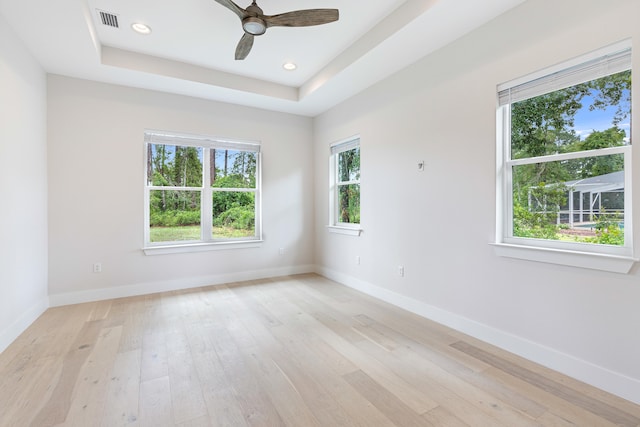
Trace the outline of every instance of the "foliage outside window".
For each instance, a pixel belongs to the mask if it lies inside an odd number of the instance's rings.
[[[538,75],[521,83],[499,87],[499,119],[502,129],[498,150],[501,155],[501,170],[499,196],[502,207],[501,236],[504,243],[623,255],[631,255],[631,125],[631,49],[623,49],[597,56],[548,74]]]
[[[357,227],[360,223],[360,142],[359,138],[352,138],[345,141],[335,144],[331,146],[331,177],[332,191],[331,224],[334,226],[351,227]]]
[[[145,242],[147,246],[244,241],[260,239],[260,157],[258,144],[224,141],[199,136],[172,134],[148,130],[145,134],[146,154],[145,216],[146,226]]]

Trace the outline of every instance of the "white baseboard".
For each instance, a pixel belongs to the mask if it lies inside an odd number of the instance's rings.
[[[43,298],[35,304],[28,310],[24,313],[3,331],[0,331],[0,354],[41,315],[48,307],[48,302],[47,298]]]
[[[426,318],[452,328],[566,375],[640,405],[640,380],[623,375],[592,363],[563,353],[556,350],[450,312],[438,308],[420,301],[327,268],[316,266],[316,273],[342,284]]]
[[[315,272],[315,266],[311,265],[298,266],[239,272],[226,274],[198,277],[193,277],[156,282],[151,282],[73,292],[49,295],[49,305],[53,307],[104,300],[118,298],[151,294],[155,293],[186,289],[244,281],[299,274],[311,273]]]

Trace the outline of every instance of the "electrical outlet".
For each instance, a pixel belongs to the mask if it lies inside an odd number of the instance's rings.
[[[424,171],[425,169],[425,161],[420,161],[417,163],[418,169],[418,171]]]
[[[284,255],[286,251],[285,252],[285,248],[281,247],[280,249],[279,247],[279,255]]]
[[[404,267],[402,266],[398,266],[398,274],[400,277],[404,277],[404,272],[405,274]]]
[[[101,273],[102,269],[102,266],[100,262],[98,262],[93,264],[93,273]]]
[[[356,265],[360,265],[361,261],[361,259],[359,255],[357,257],[356,255],[355,262],[356,260]]]

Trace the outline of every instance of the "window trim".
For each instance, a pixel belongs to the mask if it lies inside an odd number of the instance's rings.
[[[339,182],[337,174],[338,168],[339,154],[346,151],[356,148],[360,148],[360,135],[355,135],[333,143],[329,146],[330,150],[329,167],[329,225],[327,225],[327,230],[332,233],[354,236],[360,236],[363,230],[360,223],[343,223],[338,221],[338,210],[339,186],[354,184],[361,185],[361,180],[356,180],[343,182]]]
[[[262,173],[261,144],[257,141],[235,140],[233,139],[149,129],[145,129],[143,146],[144,152],[144,223],[143,250],[146,255],[153,255],[173,253],[197,252],[213,250],[260,247],[262,242]],[[155,242],[150,242],[150,193],[153,190],[199,191],[201,197],[201,235],[200,240],[185,241]],[[148,185],[147,178],[147,144],[160,144],[178,146],[202,148],[202,187],[177,187]],[[235,191],[252,192],[255,196],[255,236],[230,239],[215,239],[209,235],[212,228],[212,219],[210,214],[202,213],[210,211],[213,193]],[[240,188],[234,188],[214,189],[211,185],[211,178],[207,172],[210,168],[210,158],[208,154],[210,149],[230,149],[240,151],[256,152],[256,189]]]
[[[496,158],[496,234],[493,245],[498,256],[622,273],[628,273],[635,262],[633,245],[632,182],[632,145],[626,146],[518,159],[511,159],[511,137],[510,108],[513,101],[510,97],[513,88],[525,89],[516,95],[516,101],[526,99],[580,83],[569,78],[558,84],[557,77],[563,78],[563,73],[574,72],[586,64],[598,70],[593,74],[588,74],[583,82],[630,69],[630,66],[621,65],[620,58],[630,60],[631,43],[629,39],[618,43],[497,86],[497,98],[496,133],[497,137]],[[531,238],[513,237],[512,167],[519,165],[609,155],[612,154],[624,154],[625,204],[625,244],[620,246],[567,242]],[[605,71],[607,59],[611,59],[615,62],[609,70]],[[539,93],[531,92],[531,88],[536,86]]]

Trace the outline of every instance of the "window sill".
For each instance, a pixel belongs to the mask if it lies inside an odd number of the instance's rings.
[[[326,227],[330,233],[333,233],[354,236],[359,237],[363,230],[359,227],[350,227],[330,225]]]
[[[491,243],[494,247],[496,255],[506,257],[532,261],[577,267],[626,274],[630,271],[634,263],[639,260],[634,258],[623,256],[556,249],[501,243]]]
[[[143,248],[145,255],[158,255],[182,253],[189,253],[219,250],[244,249],[249,248],[258,248],[262,246],[262,240],[252,240],[248,241],[221,242],[211,243],[189,243],[172,245],[156,246],[149,246]]]

